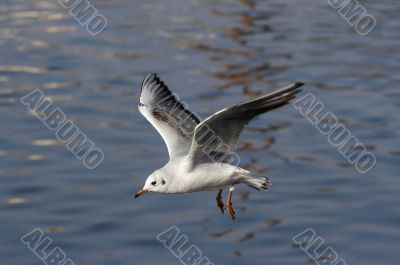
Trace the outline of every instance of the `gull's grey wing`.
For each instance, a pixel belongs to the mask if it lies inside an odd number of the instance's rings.
[[[156,129],[164,140],[167,146],[170,158],[181,155],[185,155],[189,152],[195,127],[200,123],[199,118],[189,111],[184,104],[180,102],[177,98],[159,78],[156,74],[148,74],[145,78],[142,84],[139,107],[139,110]]]
[[[254,118],[259,115],[266,112],[280,107],[287,104],[301,90],[299,88],[304,84],[299,82],[289,86],[268,94],[263,95],[243,102],[222,110],[207,118],[196,127],[189,155],[189,160],[191,163],[192,167],[205,162],[222,162],[221,160],[228,157],[235,149],[241,133],[246,125]]]

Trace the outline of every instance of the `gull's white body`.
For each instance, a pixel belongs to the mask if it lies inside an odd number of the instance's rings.
[[[139,106],[139,110],[158,131],[167,145],[170,160],[164,167],[154,172],[148,177],[144,186],[137,196],[148,191],[163,193],[184,193],[211,190],[219,190],[230,187],[231,192],[236,184],[243,183],[258,190],[262,189],[267,190],[269,183],[268,178],[254,174],[237,166],[228,164],[226,159],[235,150],[240,134],[246,125],[255,117],[263,113],[287,104],[295,95],[302,84],[297,83],[269,94],[264,95],[235,105],[217,112],[201,122],[199,118],[188,110],[156,75],[150,74],[143,80]]]
[[[238,172],[243,171],[243,173],[248,171],[244,170],[226,163],[223,164],[219,163],[206,163],[198,165],[192,171],[190,168],[190,162],[188,156],[172,159],[162,168],[155,172],[154,174],[165,179],[167,183],[161,193],[186,193],[202,191],[209,191],[222,189],[231,187],[241,182],[242,178]]]

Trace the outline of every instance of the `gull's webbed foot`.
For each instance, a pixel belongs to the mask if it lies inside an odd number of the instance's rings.
[[[235,212],[232,206],[232,194],[234,190],[234,187],[231,187],[229,190],[228,198],[226,206],[226,208],[228,212],[232,219],[233,220],[235,220],[236,216]]]
[[[218,193],[216,197],[217,206],[220,210],[223,215],[224,212],[224,204],[222,200],[222,195],[221,195],[223,190],[221,189]]]

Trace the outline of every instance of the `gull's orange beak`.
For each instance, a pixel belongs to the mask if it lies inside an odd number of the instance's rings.
[[[142,189],[141,189],[135,194],[135,198],[136,198],[147,192],[148,192],[148,190]]]

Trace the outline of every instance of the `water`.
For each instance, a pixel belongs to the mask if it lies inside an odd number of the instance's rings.
[[[91,0],[92,4],[108,19],[109,27],[98,37],[91,36],[54,0],[3,0],[0,5],[0,94],[0,162],[0,236],[0,258],[2,264],[42,264],[20,241],[20,237],[38,226],[77,264],[180,264],[178,260],[157,241],[156,235],[175,225],[215,264],[310,264],[309,257],[294,245],[291,238],[310,226],[349,264],[396,264],[399,260],[400,231],[399,184],[399,76],[399,2],[392,0],[375,3],[364,1],[365,8],[377,18],[377,27],[370,36],[361,37],[324,1],[163,1]],[[269,193],[260,193],[241,186],[234,197],[238,218],[235,222],[220,214],[215,204],[215,194],[210,192],[171,196],[148,194],[135,201],[133,195],[151,172],[166,162],[166,151],[162,140],[137,110],[139,87],[142,79],[147,72],[155,72],[198,114],[204,118],[223,107],[249,97],[252,92],[265,91],[298,80],[306,82],[305,90],[317,96],[377,157],[377,167],[366,175],[359,174],[312,125],[290,105],[257,119],[242,136],[241,164],[269,176],[273,183]],[[105,154],[104,164],[90,171],[36,118],[19,102],[20,98],[39,87]]]

